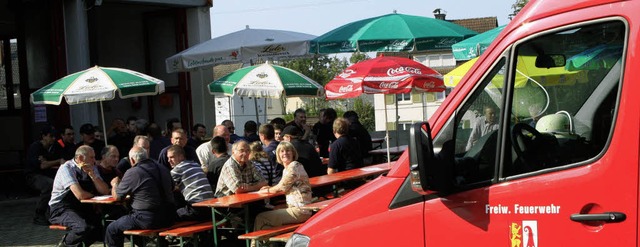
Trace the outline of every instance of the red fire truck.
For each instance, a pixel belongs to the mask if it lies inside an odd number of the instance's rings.
[[[324,209],[298,228],[286,246],[506,246],[510,247],[555,246],[639,246],[638,212],[639,208],[640,90],[640,1],[591,0],[532,0],[507,26],[455,88],[428,122],[414,124],[409,137],[409,150],[400,157],[390,172],[353,191],[334,204]]]

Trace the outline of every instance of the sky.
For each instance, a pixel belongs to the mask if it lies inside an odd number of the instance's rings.
[[[512,11],[511,6],[517,0],[495,0],[489,1],[467,0],[215,0],[210,11],[212,32],[212,38],[244,29],[247,24],[250,28],[263,29],[278,29],[306,33],[318,36],[342,25],[359,20],[393,13],[394,10],[401,14],[434,17],[433,10],[440,8],[449,20],[484,17],[497,17],[499,25],[509,24],[508,16]]]

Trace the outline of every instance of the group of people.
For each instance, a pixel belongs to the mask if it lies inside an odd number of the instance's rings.
[[[109,146],[95,139],[95,126],[88,124],[81,126],[82,141],[73,144],[73,127],[67,126],[57,140],[55,128],[47,126],[41,130],[41,138],[29,148],[28,178],[34,188],[40,188],[41,198],[36,210],[36,223],[59,224],[71,228],[59,244],[65,246],[87,245],[99,240],[104,231],[104,243],[110,246],[122,246],[124,241],[123,231],[130,229],[149,229],[165,227],[182,220],[204,220],[212,218],[209,208],[191,206],[195,203],[213,198],[254,191],[262,193],[285,193],[286,207],[273,210],[271,205],[253,205],[254,230],[305,221],[312,213],[299,207],[311,202],[312,196],[325,196],[328,188],[311,188],[308,178],[360,167],[370,162],[371,137],[358,120],[357,114],[351,110],[338,118],[334,109],[323,109],[319,121],[312,127],[306,124],[306,113],[302,108],[294,112],[294,120],[287,123],[280,117],[260,126],[252,120],[244,124],[245,133],[241,136],[235,135],[233,121],[226,120],[213,128],[211,140],[205,140],[206,128],[200,124],[194,125],[189,138],[177,118],[167,121],[167,136],[163,138],[158,128],[145,128],[144,133],[127,127],[128,123],[137,124],[137,120],[127,121],[116,119],[107,133]],[[116,201],[128,200],[129,212],[114,210],[115,219],[101,232],[100,215],[91,205],[79,202],[97,195],[112,195]],[[328,165],[323,165],[321,157],[329,157]]]

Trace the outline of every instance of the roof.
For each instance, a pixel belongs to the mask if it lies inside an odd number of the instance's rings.
[[[477,32],[482,33],[491,29],[498,27],[498,24],[497,17],[483,17],[479,18],[460,19],[454,20],[446,20],[462,26]]]
[[[237,63],[233,64],[225,64],[217,65],[213,67],[213,79],[216,80],[224,76],[241,68],[243,64],[241,63]]]

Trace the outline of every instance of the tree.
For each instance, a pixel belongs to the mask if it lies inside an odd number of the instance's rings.
[[[318,57],[312,58],[299,59],[290,61],[282,62],[282,66],[295,70],[303,74],[324,86],[325,85],[349,65],[349,63],[346,58],[331,57],[324,55],[319,55]],[[329,107],[329,103],[323,99],[314,99],[309,100],[305,109],[309,115],[316,115],[318,109],[326,108]]]
[[[509,14],[509,19],[511,19],[516,16],[519,12],[529,1],[530,0],[516,0],[516,2],[512,5],[513,13]]]
[[[370,132],[375,130],[375,117],[374,108],[372,104],[371,103],[364,100],[360,97],[354,99],[354,106],[353,110],[358,114],[359,118],[359,120],[364,127]]]

